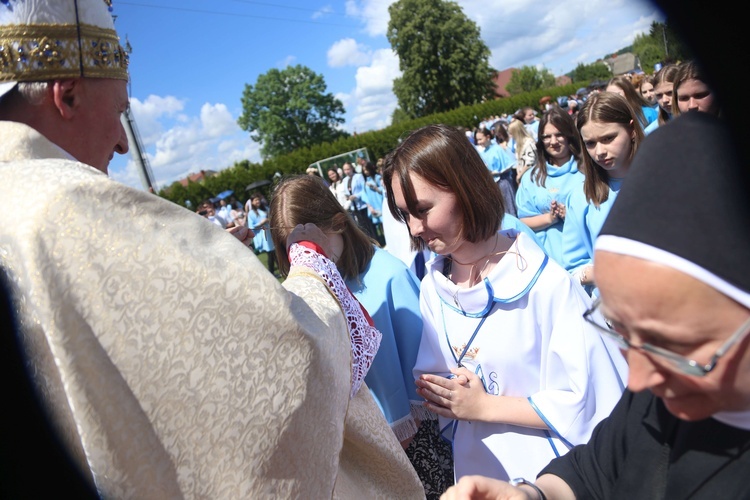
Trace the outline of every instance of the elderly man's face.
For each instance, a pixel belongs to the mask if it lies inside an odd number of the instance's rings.
[[[719,348],[750,316],[748,309],[700,281],[669,267],[633,257],[597,250],[595,257],[595,276],[601,295],[603,313],[630,342],[636,345],[648,343],[704,364],[708,363]],[[632,348],[626,354],[629,366],[628,388],[634,391],[650,390],[663,401],[669,411],[681,419],[692,421],[706,418],[717,412],[745,409],[750,403],[750,351],[747,347],[750,340],[748,336],[719,359],[715,368],[704,377],[689,376],[678,371],[660,357]]]
[[[73,123],[79,130],[79,140],[71,147],[69,152],[78,160],[107,173],[108,165],[115,153],[124,154],[128,152],[128,140],[123,126],[120,120],[121,114],[126,111],[128,105],[127,82],[123,80],[91,78],[81,79],[82,86],[81,104],[77,115]]]

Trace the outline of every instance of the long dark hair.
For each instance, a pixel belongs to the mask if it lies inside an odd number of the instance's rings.
[[[539,123],[537,145],[537,162],[531,171],[531,179],[535,181],[538,185],[544,187],[546,182],[547,172],[547,164],[551,161],[543,141],[544,130],[547,124],[554,126],[568,141],[568,148],[578,164],[580,164],[581,158],[581,150],[580,137],[573,118],[559,106],[555,106],[543,114]]]

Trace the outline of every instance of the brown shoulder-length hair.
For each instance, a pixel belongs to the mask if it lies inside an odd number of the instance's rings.
[[[564,110],[560,106],[555,106],[545,112],[540,120],[538,128],[537,149],[537,163],[532,169],[530,174],[532,179],[540,186],[544,187],[546,182],[547,172],[547,163],[550,162],[550,157],[546,150],[543,140],[544,130],[547,124],[551,124],[567,139],[570,153],[580,165],[582,148],[580,142],[580,137],[573,118]]]
[[[674,83],[679,69],[678,65],[674,64],[666,64],[654,75],[653,82],[654,89],[662,83]],[[658,121],[660,126],[663,125],[671,119],[671,112],[667,112],[658,105]],[[674,97],[672,101],[674,103]]]
[[[367,267],[374,253],[374,246],[377,242],[369,238],[358,226],[319,177],[304,175],[285,177],[274,190],[270,210],[271,234],[280,271],[285,277],[289,274],[290,265],[286,249],[286,243],[289,235],[298,224],[313,223],[325,232],[342,234],[343,239],[343,251],[336,264],[339,271],[345,279],[357,278]]]
[[[632,146],[628,160],[632,161],[640,143],[644,137],[644,132],[631,105],[620,95],[609,92],[602,92],[591,96],[586,102],[580,111],[577,118],[577,126],[579,133],[584,125],[590,122],[611,123],[616,123],[621,125],[632,132]],[[584,192],[587,202],[592,203],[597,207],[608,199],[610,178],[609,173],[595,162],[587,152],[582,156],[581,169],[585,176],[584,185]]]
[[[389,208],[395,219],[406,223],[406,215],[396,205],[391,186],[394,182],[398,183],[406,201],[408,216],[420,218],[417,208],[417,201],[410,174],[416,174],[430,184],[455,195],[461,214],[461,235],[465,240],[474,243],[486,240],[494,235],[499,229],[505,210],[500,190],[479,154],[463,133],[457,129],[446,125],[429,125],[412,132],[400,145],[386,156],[383,180],[387,193]],[[425,248],[425,241],[412,237],[412,249],[421,250]]]

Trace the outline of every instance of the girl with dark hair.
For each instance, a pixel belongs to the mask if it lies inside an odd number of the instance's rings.
[[[606,91],[591,97],[584,105],[578,117],[577,126],[586,152],[583,156],[581,169],[585,177],[583,188],[572,193],[569,200],[566,221],[563,231],[564,266],[591,293],[596,294],[594,286],[593,245],[626,176],[631,162],[644,135],[633,109],[623,97]]]
[[[387,157],[384,182],[393,217],[407,224],[416,249],[426,246],[438,255],[427,263],[419,299],[424,327],[414,373],[425,408],[438,415],[443,435],[453,441],[456,479],[473,473],[499,477],[534,477],[549,460],[577,444],[586,442],[596,424],[608,415],[623,391],[619,370],[625,370],[625,362],[615,347],[610,349],[581,316],[591,301],[578,284],[526,234],[513,230],[500,230],[504,215],[502,196],[482,160],[459,130],[443,125],[431,125],[414,131]]]
[[[345,207],[347,200],[348,192],[341,176],[336,167],[331,167],[326,171],[330,182],[328,187],[330,191],[341,205]]]
[[[721,108],[718,100],[715,94],[709,86],[704,73],[698,64],[692,61],[687,61],[679,66],[677,74],[674,82],[674,97],[672,101],[672,112],[674,116],[691,111],[698,111],[720,116]]]
[[[516,196],[519,219],[534,230],[546,253],[560,264],[564,263],[562,252],[562,234],[566,212],[567,199],[572,191],[579,189],[583,182],[583,176],[578,169],[581,150],[579,136],[572,118],[559,107],[554,107],[543,115],[539,127],[540,134],[537,143],[537,162],[528,173],[523,176]]]

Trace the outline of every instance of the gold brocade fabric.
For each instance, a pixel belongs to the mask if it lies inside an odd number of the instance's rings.
[[[302,274],[287,280],[282,288],[243,244],[203,218],[155,196],[116,183],[94,168],[65,159],[67,155],[27,126],[0,121],[0,191],[6,210],[0,229],[0,265],[8,271],[14,288],[14,299],[34,377],[69,450],[105,498],[422,498],[424,493],[413,469],[365,386],[349,400],[351,348],[342,310],[323,282]]]

